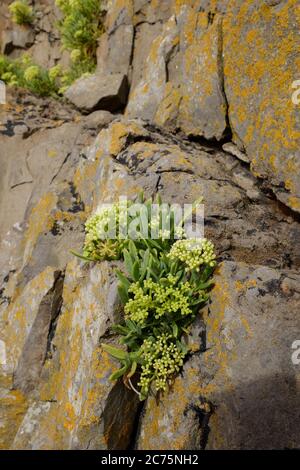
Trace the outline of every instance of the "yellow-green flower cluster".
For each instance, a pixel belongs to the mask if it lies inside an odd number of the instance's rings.
[[[62,72],[62,67],[59,63],[58,65],[52,67],[49,71],[49,76],[51,80],[55,80],[61,76]]]
[[[145,339],[141,347],[143,351],[144,364],[142,366],[140,380],[138,384],[141,390],[141,394],[146,397],[149,392],[150,385],[154,386],[156,392],[161,391],[166,391],[169,380],[173,374],[178,372],[182,366],[185,353],[180,350],[170,334],[163,333],[155,339]]]
[[[139,324],[144,324],[147,319],[149,315],[149,311],[152,307],[153,304],[151,296],[145,293],[142,287],[140,287],[139,283],[133,283],[128,290],[129,294],[133,294],[133,298],[130,298],[126,304],[124,310],[127,317]]]
[[[28,89],[39,96],[52,96],[57,97],[58,87],[57,80],[59,73],[59,67],[55,66],[49,71],[33,63],[31,58],[27,53],[17,59],[11,59],[5,56],[0,56],[0,79],[10,86],[17,86]]]
[[[98,40],[103,30],[103,4],[102,0],[56,0],[56,4],[63,13],[63,17],[58,26],[61,34],[61,38],[63,46],[66,50],[70,51],[70,55],[72,62],[70,69],[65,72],[62,83],[64,89],[69,86],[75,80],[85,73],[93,73],[96,66],[96,52],[98,45]]]
[[[216,264],[216,256],[214,252],[214,246],[212,242],[204,238],[202,239],[195,239],[179,240],[175,242],[170,251],[168,257],[173,260],[179,260],[186,265],[186,271],[196,270],[196,272],[200,272],[200,265],[207,265],[213,268]]]
[[[36,65],[31,65],[25,70],[24,74],[24,78],[26,82],[31,82],[34,80],[38,79],[40,76],[40,68]]]
[[[30,24],[33,22],[34,18],[32,7],[29,6],[27,0],[17,0],[12,3],[8,7],[12,17],[12,21],[15,23],[22,25],[23,24]]]
[[[76,63],[77,62],[81,59],[81,51],[79,49],[76,49],[72,50],[72,51],[70,55],[72,62]]]
[[[101,208],[101,210],[89,218],[85,225],[86,234],[84,247],[83,251],[83,255],[88,258],[98,261],[105,259],[118,259],[124,246],[124,240],[120,240],[120,233],[123,226],[124,228],[127,221],[127,203],[121,203],[114,204]]]
[[[64,93],[71,84],[80,77],[86,76],[94,72],[96,65],[96,52],[98,45],[98,40],[103,31],[103,23],[105,7],[105,3],[100,0],[56,0],[56,4],[62,11],[64,15],[58,24],[60,30],[63,46],[70,51],[71,66],[64,70],[59,66],[55,66],[48,70],[33,64],[31,60],[27,63],[23,62],[22,56],[12,60],[6,59],[4,65],[0,63],[0,79],[9,85],[28,89],[39,96],[50,96],[57,98]],[[9,7],[13,21],[19,24],[28,24],[33,22],[35,17],[33,10],[26,0],[15,0]]]
[[[177,284],[177,278],[169,274],[167,278],[163,281],[155,282],[151,279],[144,280],[142,286],[138,283],[133,283],[127,291],[134,296],[129,300],[125,306],[125,313],[128,318],[140,324],[144,324],[148,318],[159,319],[165,315],[169,316],[178,312],[183,316],[191,314],[189,293],[191,288],[188,282]]]

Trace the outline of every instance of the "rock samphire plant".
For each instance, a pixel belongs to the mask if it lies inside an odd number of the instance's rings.
[[[150,393],[155,395],[166,391],[169,384],[182,367],[185,359],[189,352],[187,341],[187,336],[199,310],[208,300],[213,281],[212,277],[216,262],[213,243],[203,238],[186,238],[183,218],[177,224],[171,211],[166,215],[165,210],[159,210],[153,218],[151,212],[154,202],[150,199],[143,204],[147,217],[142,218],[138,230],[146,219],[149,231],[156,229],[156,239],[138,236],[134,239],[122,234],[122,226],[129,226],[133,219],[129,212],[133,202],[118,203],[101,209],[86,222],[86,238],[82,255],[76,255],[87,261],[115,260],[120,259],[124,261],[124,272],[117,270],[119,282],[118,292],[124,308],[124,322],[111,327],[119,336],[120,348],[107,344],[102,344],[103,349],[120,362],[120,368],[111,377],[111,381],[123,377],[124,384],[134,390],[143,401]],[[168,229],[163,228],[163,214],[167,221]],[[155,207],[164,207],[159,197]],[[199,202],[192,206],[193,212]],[[176,238],[179,233],[182,239]]]
[[[34,19],[34,15],[32,7],[28,4],[27,0],[17,0],[15,1],[9,5],[9,10],[11,14],[12,21],[17,24],[22,25],[29,24],[33,23]]]
[[[56,65],[50,69],[45,69],[34,63],[26,53],[16,59],[10,59],[4,55],[0,55],[0,77],[7,85],[24,88],[41,97],[50,96],[57,98],[64,94],[65,90],[78,78],[92,73],[96,66],[96,52],[99,37],[103,31],[103,21],[105,12],[101,0],[55,0],[63,15],[58,24],[63,47],[70,52],[71,60],[71,66],[64,71],[60,65]],[[27,0],[19,0],[13,2],[9,7],[12,21],[18,24],[31,24],[35,17],[32,7],[28,5]]]
[[[85,74],[92,73],[96,66],[96,52],[98,45],[98,40],[103,31],[103,27],[104,9],[102,0],[56,0],[56,4],[63,14],[63,18],[59,21],[58,26],[60,33],[63,47],[70,52],[72,64],[69,70],[64,73],[63,80],[64,86],[67,87],[76,79]]]
[[[19,87],[27,89],[39,96],[50,96],[57,97],[60,84],[59,79],[61,73],[61,69],[59,66],[55,66],[48,70],[41,67],[33,63],[31,58],[26,53],[18,59],[10,59],[4,55],[0,55],[0,79],[4,81],[7,85]]]

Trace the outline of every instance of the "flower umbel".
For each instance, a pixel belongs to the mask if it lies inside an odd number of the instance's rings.
[[[138,384],[141,390],[142,397],[146,397],[148,395],[151,385],[155,387],[155,392],[166,391],[169,379],[176,373],[179,371],[183,364],[183,360],[186,354],[170,334],[163,333],[156,338],[145,339],[141,347],[143,354],[144,362],[141,368],[141,373],[140,380]]]
[[[186,271],[196,270],[196,272],[200,272],[200,266],[205,264],[213,268],[216,264],[216,256],[214,252],[214,246],[212,242],[204,238],[202,239],[194,239],[180,240],[176,241],[172,247],[168,256],[172,260],[179,260],[185,264]]]
[[[38,66],[34,65],[31,65],[33,66],[29,66],[25,71],[24,76],[25,81],[30,82],[38,78],[40,74],[40,70]]]
[[[12,16],[12,20],[16,23],[21,25],[24,24],[30,24],[33,22],[34,18],[32,7],[28,5],[28,4],[27,0],[17,0],[15,1],[9,5],[9,10]]]
[[[120,237],[121,231],[124,224],[126,223],[127,217],[126,208],[127,210],[127,201],[124,205],[122,202],[103,207],[95,214],[89,218],[85,225],[86,235],[83,252],[83,256],[96,261],[100,261],[104,259],[119,259],[125,244],[125,240]]]
[[[125,315],[131,320],[143,325],[147,319],[158,319],[164,316],[172,317],[172,315],[178,313],[182,316],[188,315],[191,313],[189,296],[191,289],[188,282],[177,284],[177,278],[169,274],[167,278],[158,283],[153,281],[152,279],[144,280],[141,287],[139,283],[133,283],[128,290],[129,294],[133,294],[133,298],[130,298],[128,302],[125,306]]]

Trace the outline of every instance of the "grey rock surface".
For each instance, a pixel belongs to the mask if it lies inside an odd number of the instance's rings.
[[[85,112],[90,112],[96,110],[107,110],[113,112],[124,108],[127,101],[128,89],[128,84],[126,75],[119,73],[113,74],[97,74],[78,79],[76,82],[69,87],[65,94],[67,99],[78,108]]]
[[[141,419],[138,445],[139,449],[208,449],[212,450],[231,449],[292,449],[298,447],[299,431],[299,373],[292,361],[292,346],[300,326],[297,314],[300,300],[299,291],[295,290],[286,291],[283,286],[290,279],[299,286],[299,274],[275,270],[262,266],[248,266],[242,263],[224,262],[219,269],[209,308],[203,315],[205,330],[205,351],[200,354],[195,352],[185,365],[182,374],[176,378],[169,394],[158,403],[152,398],[148,400]]]
[[[2,31],[1,44],[1,52],[8,55],[8,54],[12,53],[14,49],[25,49],[29,47],[33,44],[35,37],[34,31],[29,27],[22,27],[15,25],[13,30],[6,30]]]
[[[299,448],[299,365],[292,362],[293,344],[299,337],[300,248],[297,110],[291,103],[292,85],[297,65],[298,23],[294,1],[241,1],[108,0],[105,32],[99,41],[97,74],[78,81],[66,93],[73,105],[64,100],[40,99],[24,91],[8,89],[7,103],[0,111],[0,449],[210,449],[242,449]],[[69,250],[81,251],[86,219],[103,203],[116,201],[121,194],[134,200],[142,188],[147,197],[160,193],[165,202],[190,203],[203,195],[205,206],[205,236],[215,242],[219,265],[210,305],[201,311],[187,338],[192,351],[167,394],[139,405],[135,394],[125,388],[122,382],[112,383],[108,377],[119,365],[101,349],[101,342],[118,344],[110,326],[123,315],[117,294],[116,263],[83,264]],[[68,52],[61,53],[61,44],[55,24],[60,15],[52,0],[36,2],[38,13],[34,28],[35,40],[28,49],[37,63],[47,68],[59,63],[68,66]],[[0,28],[13,34],[6,1],[0,4]],[[18,57],[27,41],[18,41],[9,57]]]

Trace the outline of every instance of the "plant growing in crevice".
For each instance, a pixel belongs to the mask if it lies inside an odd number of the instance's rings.
[[[43,68],[33,63],[31,58],[26,53],[18,59],[10,59],[4,55],[0,55],[0,79],[4,81],[7,85],[19,87],[27,89],[35,94],[39,96],[51,96],[57,98],[59,93],[61,70],[59,66],[55,66],[49,70]]]
[[[91,73],[95,70],[96,64],[96,52],[98,44],[98,40],[103,31],[103,23],[104,13],[103,2],[100,0],[56,0],[56,4],[63,13],[63,18],[59,21],[58,26],[60,33],[63,47],[70,52],[72,64],[69,70],[66,71],[63,77],[63,85],[65,89],[75,80],[85,74]]]
[[[11,14],[12,21],[17,24],[21,25],[32,24],[34,20],[34,15],[32,7],[28,4],[27,0],[17,0],[12,3],[8,7]]]
[[[141,400],[145,399],[149,393],[156,394],[165,391],[182,366],[188,351],[186,336],[200,309],[209,300],[209,292],[213,283],[212,277],[216,262],[213,243],[203,238],[186,238],[183,219],[176,223],[171,211],[165,213],[160,197],[156,202],[160,209],[159,215],[151,219],[152,198],[144,202],[144,216],[150,214],[149,218],[141,217],[139,224],[134,224],[139,233],[145,221],[148,228],[157,228],[157,239],[138,236],[134,239],[126,238],[118,238],[121,233],[119,222],[130,222],[134,220],[130,209],[135,206],[133,202],[126,203],[126,211],[117,204],[104,208],[90,218],[86,224],[86,238],[82,258],[87,261],[100,261],[106,259],[124,259],[124,272],[116,270],[119,281],[118,292],[124,308],[124,318],[122,323],[111,327],[119,336],[119,342],[125,349],[120,349],[108,344],[102,344],[103,349],[118,360],[122,367],[111,376],[112,381],[123,376],[124,383],[138,393]],[[105,232],[111,234],[108,227],[113,231],[115,238],[102,239]],[[168,231],[162,227],[162,213],[168,221]],[[135,386],[131,379],[135,375],[139,377]],[[181,233],[182,239],[176,240],[176,233]],[[197,200],[192,207],[191,214],[197,206]]]
[[[58,25],[63,46],[66,50],[70,51],[71,65],[68,69],[63,70],[61,66],[57,65],[48,70],[33,63],[27,54],[15,59],[11,59],[5,56],[0,55],[0,78],[8,85],[27,89],[40,96],[51,96],[55,98],[60,97],[73,82],[80,77],[90,75],[96,68],[96,52],[99,38],[103,31],[103,21],[105,12],[101,0],[56,0],[57,6],[61,9],[63,16]],[[33,10],[26,0],[13,1],[9,8],[14,22],[18,24],[31,24],[34,20]]]

